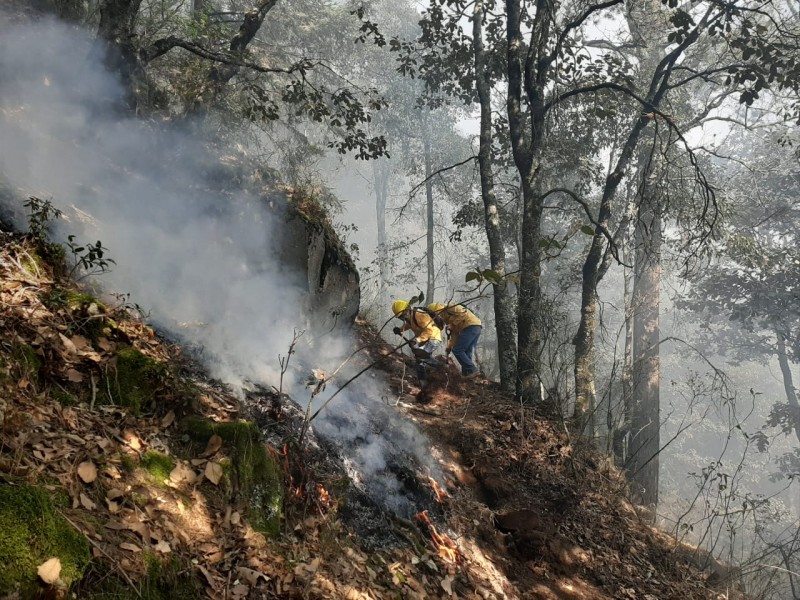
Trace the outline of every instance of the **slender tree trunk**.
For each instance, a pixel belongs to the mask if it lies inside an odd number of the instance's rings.
[[[379,284],[380,294],[383,298],[388,280],[388,241],[386,231],[386,210],[391,170],[390,166],[385,159],[373,160],[373,174],[376,203],[377,238],[377,259],[379,271]]]
[[[479,156],[478,154],[482,198],[484,206],[484,217],[492,270],[503,276],[506,272],[506,260],[504,242],[501,230],[493,177],[491,152],[492,138],[491,85],[487,66],[482,34],[482,26],[484,15],[484,0],[476,0],[473,17],[473,41],[477,90],[481,108]],[[516,386],[516,369],[517,349],[515,335],[513,297],[507,281],[493,287],[494,314],[497,337],[497,352],[500,371],[501,386],[504,391],[513,392]]]
[[[647,126],[647,120],[639,116],[633,124],[613,171],[607,176],[600,205],[595,233],[582,269],[581,315],[578,330],[573,340],[575,347],[575,360],[574,371],[576,391],[576,399],[574,416],[576,427],[579,431],[589,430],[593,432],[590,421],[594,413],[596,399],[595,394],[593,355],[596,324],[597,294],[597,286],[607,270],[609,262],[604,264],[603,259],[607,240],[603,230],[608,231],[612,214],[612,203],[619,185],[628,167],[642,131]]]
[[[426,187],[426,229],[427,251],[426,250],[427,273],[426,303],[434,302],[435,284],[434,240],[434,207],[432,183],[431,179],[432,171],[431,149],[430,147],[429,130],[427,126],[427,121],[423,122],[423,143],[425,167]]]
[[[793,377],[786,347],[786,338],[782,333],[776,332],[778,344],[778,358],[782,376],[787,402],[797,416],[794,422],[794,431],[799,442],[800,440],[800,402],[798,402],[797,392],[793,383]]]
[[[613,419],[609,432],[613,437],[613,443],[615,462],[618,466],[623,466],[627,459],[627,437],[630,430],[633,387],[633,269],[625,265],[623,274],[624,282],[624,322],[625,332],[621,383],[622,393],[622,399],[619,418]],[[632,264],[635,259],[632,250],[633,244],[630,234],[626,233],[623,238],[622,254],[625,264]]]
[[[633,378],[633,397],[629,443],[629,456],[626,469],[633,488],[633,497],[638,503],[648,506],[655,506],[658,502],[660,435],[660,368],[659,345],[660,335],[659,322],[662,232],[658,192],[654,186],[646,190],[640,206],[636,232],[636,263],[634,273]]]

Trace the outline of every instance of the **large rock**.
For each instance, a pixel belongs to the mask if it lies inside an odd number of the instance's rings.
[[[308,306],[311,319],[309,325],[319,334],[351,327],[358,313],[360,305],[360,285],[358,271],[352,259],[336,233],[325,210],[312,199],[308,199],[296,192],[289,192],[288,197],[282,207],[285,224],[282,229],[282,238],[279,250],[281,262],[305,273],[308,292]]]

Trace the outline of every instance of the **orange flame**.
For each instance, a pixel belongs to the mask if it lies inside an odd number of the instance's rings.
[[[449,562],[456,563],[460,561],[461,555],[456,544],[450,537],[445,534],[438,532],[428,516],[428,511],[426,510],[416,515],[417,520],[426,525],[430,534],[432,542],[437,549],[439,557]]]
[[[320,502],[326,507],[330,506],[330,502],[331,500],[328,491],[324,488],[322,484],[317,483],[316,488],[317,496]]]
[[[440,504],[444,504],[446,500],[450,497],[448,493],[444,488],[440,487],[438,483],[433,478],[429,476],[428,478],[434,491],[436,495],[436,501]]]

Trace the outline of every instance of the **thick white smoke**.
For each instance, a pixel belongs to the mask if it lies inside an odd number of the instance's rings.
[[[69,219],[57,222],[56,234],[62,241],[74,234],[79,242],[101,241],[117,264],[96,279],[104,289],[131,294],[131,299],[150,312],[158,324],[201,348],[212,375],[237,386],[245,379],[276,385],[279,375],[278,354],[286,354],[295,329],[306,329],[308,298],[306,274],[289,272],[278,257],[282,219],[273,214],[264,202],[220,176],[222,149],[211,150],[205,141],[172,125],[161,127],[132,117],[123,118],[111,110],[121,92],[114,77],[104,70],[97,57],[95,42],[85,33],[52,21],[0,31],[0,178],[13,186],[14,210],[24,228],[25,214],[18,202],[30,195],[50,199]],[[428,441],[410,424],[388,414],[375,419],[387,387],[376,379],[341,394],[314,425],[324,435],[360,447],[351,462],[371,482],[385,481],[384,498],[394,494],[392,478],[379,478],[386,466],[387,453],[404,453],[433,468]],[[330,369],[339,363],[349,343],[329,335],[316,341],[309,335],[302,337],[293,363]],[[308,395],[299,372],[288,377],[288,389],[301,403]],[[317,407],[335,387],[314,400]],[[376,422],[383,422],[386,431],[376,431]]]
[[[50,199],[70,220],[57,223],[61,238],[73,233],[81,243],[101,240],[117,265],[98,279],[105,288],[128,293],[162,325],[192,324],[179,333],[202,346],[213,358],[214,374],[234,384],[241,377],[263,380],[274,380],[278,353],[286,353],[294,327],[304,327],[305,296],[298,273],[287,272],[274,257],[275,221],[264,204],[241,189],[215,189],[220,161],[202,141],[171,127],[157,128],[133,117],[124,119],[105,109],[120,93],[116,82],[93,57],[93,42],[82,33],[53,23],[17,28],[0,36],[0,169],[20,197],[31,195]]]

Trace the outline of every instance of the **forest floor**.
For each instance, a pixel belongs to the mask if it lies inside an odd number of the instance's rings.
[[[134,314],[124,296],[104,303],[56,275],[32,240],[15,234],[0,235],[0,598],[216,598],[413,598],[672,599],[737,597],[723,587],[711,588],[705,573],[691,565],[671,537],[647,525],[623,496],[625,481],[606,461],[572,443],[564,423],[525,410],[489,382],[460,380],[455,370],[440,374],[429,402],[420,405],[407,393],[413,369],[364,322],[355,324],[364,365],[377,359],[399,401],[395,408],[423,429],[443,460],[442,517],[434,524],[406,522],[401,535],[409,542],[387,550],[367,550],[339,516],[343,497],[323,468],[305,463],[304,451],[291,443],[273,448],[252,434],[248,411],[237,396],[206,377],[178,345],[164,341]],[[277,506],[274,518],[251,519],[254,495]]]

